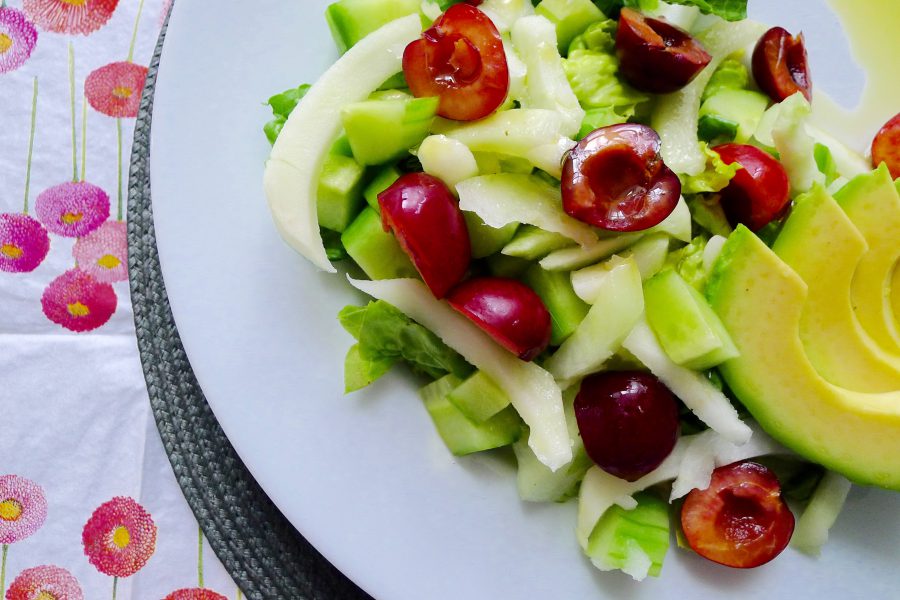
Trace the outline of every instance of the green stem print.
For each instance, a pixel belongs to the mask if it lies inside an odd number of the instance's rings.
[[[112,600],[116,600],[117,592],[118,577],[113,577],[112,599]]]
[[[77,151],[76,134],[76,120],[75,97],[75,84],[74,61],[74,48],[72,42],[70,42],[68,59],[71,109],[72,146],[73,172],[73,182],[78,182],[78,176]]]
[[[203,535],[202,528],[198,527],[198,585],[200,589],[204,588],[204,578],[203,555]]]
[[[38,92],[38,80],[35,76],[33,83],[33,93],[31,113],[30,133],[29,137],[28,152],[26,164],[26,172],[24,194],[24,206],[23,211],[27,216],[29,209],[29,198],[31,170],[36,124],[36,115]],[[2,590],[0,590],[0,598],[2,598]]]
[[[6,544],[2,544],[2,558],[0,558],[0,598],[5,597],[5,580],[6,566],[8,550],[9,546]]]
[[[134,26],[127,59],[127,62],[132,62],[135,48],[138,31],[138,28],[144,4],[144,0],[140,0]]]

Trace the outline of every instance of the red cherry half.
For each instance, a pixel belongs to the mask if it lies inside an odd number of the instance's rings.
[[[447,298],[451,306],[470,319],[499,343],[525,361],[532,361],[548,346],[551,336],[551,317],[540,297],[528,287],[515,280],[497,277],[482,277],[469,280],[456,287]]]
[[[812,87],[807,54],[802,33],[794,36],[781,27],[773,27],[764,34],[755,47],[752,59],[752,65],[754,77],[759,87],[775,101],[779,102],[800,91],[810,102],[812,97]]]
[[[738,144],[724,144],[714,148],[725,164],[739,163],[743,168],[739,170],[726,188],[721,191],[721,202],[723,209],[732,225],[744,224],[752,230],[757,231],[773,220],[781,216],[789,203],[789,180],[783,166],[768,153],[753,146]]]
[[[892,178],[896,179],[900,177],[900,114],[897,114],[882,127],[874,139],[872,146],[872,161],[875,167],[878,167],[882,162],[886,163]]]

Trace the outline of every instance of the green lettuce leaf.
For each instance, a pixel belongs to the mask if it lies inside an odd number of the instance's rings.
[[[585,50],[575,50],[564,62],[564,70],[573,90],[581,105],[587,111],[594,109],[603,109],[613,112],[620,117],[620,122],[624,122],[635,113],[636,106],[648,100],[648,96],[631,88],[618,75],[618,61],[613,54]]]
[[[741,167],[740,163],[725,164],[717,152],[709,148],[708,144],[700,142],[701,150],[707,158],[706,169],[697,175],[682,175],[682,191],[683,195],[717,192],[725,188]]]
[[[749,89],[750,77],[747,69],[739,58],[726,58],[719,66],[713,74],[703,92],[702,99],[704,101],[718,92],[724,89]]]
[[[569,47],[568,52],[570,53],[577,50],[587,50],[611,54],[615,54],[615,42],[617,27],[616,21],[609,19],[603,19],[592,24],[586,28],[584,32],[574,38]]]
[[[704,267],[703,255],[708,239],[704,236],[697,236],[689,244],[678,250],[670,253],[666,261],[666,266],[672,268],[688,283],[702,293],[704,291],[709,274]]]
[[[450,373],[464,378],[473,369],[459,354],[444,344],[435,334],[407,317],[391,305],[382,301],[374,301],[363,307],[347,306],[338,315],[341,325],[359,342],[348,353],[345,363],[345,387],[347,392],[355,391],[375,381],[400,360],[407,362],[414,371],[435,379]]]
[[[265,124],[264,128],[264,132],[271,145],[275,142],[288,117],[293,110],[310,89],[312,85],[304,84],[268,98],[267,104],[271,107],[273,114],[273,119]]]

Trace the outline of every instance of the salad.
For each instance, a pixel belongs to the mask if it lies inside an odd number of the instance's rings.
[[[273,146],[265,171],[265,189],[275,222],[285,241],[323,271],[347,270],[349,283],[373,299],[339,311],[340,324],[357,340],[345,358],[345,391],[361,390],[402,362],[422,377],[423,404],[450,453],[461,456],[484,451],[512,452],[518,463],[517,485],[523,502],[578,502],[577,541],[596,568],[623,571],[638,580],[660,574],[674,530],[677,545],[730,568],[760,567],[789,546],[817,555],[853,483],[900,490],[900,277],[894,273],[900,254],[900,114],[885,125],[873,142],[870,162],[809,122],[814,91],[803,36],[746,19],[746,0],[340,0],[327,7],[326,19],[342,56],[316,83],[288,90],[269,99],[274,117],[263,129]]]

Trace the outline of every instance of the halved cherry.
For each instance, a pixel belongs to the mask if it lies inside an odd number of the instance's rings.
[[[875,167],[878,167],[882,162],[886,163],[892,178],[896,179],[900,177],[900,112],[884,125],[875,137],[872,146],[872,161]]]
[[[810,102],[812,97],[812,83],[810,75],[807,54],[802,33],[794,36],[781,27],[773,27],[764,34],[755,47],[752,59],[752,65],[754,77],[759,87],[775,101],[779,102],[800,91]]]
[[[457,310],[470,319],[499,343],[525,361],[531,361],[548,346],[551,335],[551,317],[540,297],[527,286],[513,279],[497,277],[482,277],[469,280],[456,287],[448,297],[449,303]]]
[[[764,151],[753,146],[740,144],[724,144],[714,148],[725,164],[739,163],[743,168],[738,171],[727,187],[720,192],[722,208],[732,225],[743,224],[752,230],[757,231],[784,213],[789,201],[789,181],[784,168],[777,160]]]
[[[471,259],[469,236],[463,215],[454,196],[442,181],[424,173],[410,173],[400,177],[395,183],[378,195],[384,229],[393,232],[404,251],[408,254],[425,282],[436,297],[441,298],[464,277]]]
[[[781,553],[789,543],[794,527],[794,516],[782,498],[780,483],[774,474],[766,467],[753,462],[739,462],[716,469],[706,490],[693,490],[687,497],[682,508],[681,519],[683,531],[691,548],[705,558],[723,565],[738,568],[753,568],[769,562]]]
[[[480,119],[493,113],[505,100],[509,87],[509,72],[501,36],[489,17],[470,4],[454,4],[435,21],[434,25],[423,33],[422,38],[411,43],[406,47],[403,57],[403,71],[411,91],[417,97],[437,96],[439,100],[438,114],[449,119],[466,121]]]
[[[562,200],[565,211],[574,218],[606,230],[624,232],[645,230],[658,224],[672,213],[680,197],[681,184],[678,178],[664,163],[660,154],[660,138],[652,128],[641,124],[627,123],[597,129],[581,140],[564,160],[562,179]]]
[[[649,18],[630,8],[623,8],[620,13],[616,43],[617,55],[620,61],[620,71],[627,81],[637,89],[653,93],[669,93],[684,88],[711,60],[711,56],[700,43],[687,32],[663,20]]]

